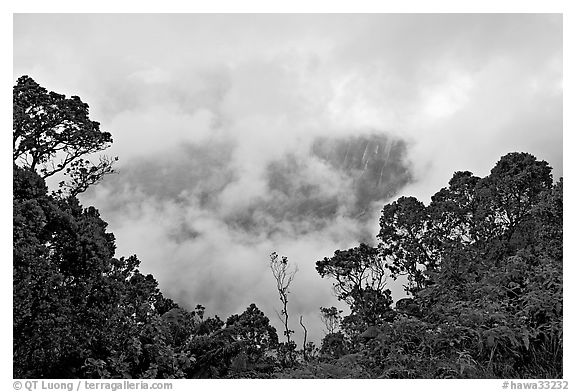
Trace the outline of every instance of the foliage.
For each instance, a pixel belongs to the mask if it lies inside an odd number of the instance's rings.
[[[248,361],[252,363],[256,363],[264,357],[267,351],[276,347],[278,343],[278,337],[275,328],[270,325],[268,317],[265,316],[263,312],[258,309],[255,304],[251,304],[241,315],[231,315],[226,322],[226,327],[230,329],[236,340],[242,342],[242,350],[246,353]]]
[[[434,269],[438,261],[438,245],[431,233],[433,228],[426,208],[423,203],[412,197],[402,197],[396,201],[383,207],[380,219],[379,246],[380,253],[386,260],[385,267],[390,271],[393,278],[403,275],[407,275],[409,284],[408,291],[412,293],[423,288],[425,284],[424,269]]]
[[[314,342],[309,341],[305,344],[303,349],[304,355],[305,360],[313,360],[318,356],[319,350]]]
[[[398,301],[394,318],[379,324],[376,333],[362,333],[368,340],[359,349],[363,366],[375,377],[412,378],[479,377],[532,378],[562,377],[562,180],[553,185],[548,164],[524,153],[513,153],[503,156],[488,176],[480,179],[467,172],[456,172],[449,185],[432,197],[432,203],[427,207],[412,198],[402,198],[384,208],[381,220],[380,247],[394,278],[403,274],[409,277],[407,290],[414,298]]]
[[[321,350],[325,359],[354,356],[356,364],[371,377],[394,378],[560,378],[562,374],[562,180],[553,185],[549,164],[525,153],[512,153],[502,157],[486,178],[479,178],[468,172],[456,172],[447,187],[436,193],[428,207],[413,197],[403,197],[383,207],[376,251],[364,245],[345,251],[336,251],[333,257],[317,262],[317,269],[321,276],[329,276],[335,279],[336,295],[350,305],[351,313],[341,319],[341,333],[326,335]],[[406,290],[410,297],[398,300],[393,310],[389,290],[369,283],[379,280],[365,278],[371,265],[394,279],[404,275],[407,279]]]
[[[283,370],[274,374],[274,378],[291,379],[358,379],[369,378],[370,376],[363,368],[354,361],[346,361],[345,357],[335,361],[329,361],[317,360],[297,365],[293,368]]]
[[[321,260],[316,263],[316,269],[321,277],[330,277],[336,280],[334,287],[335,292],[339,299],[346,301],[349,304],[354,304],[366,289],[371,289],[379,291],[385,287],[387,272],[384,267],[384,263],[377,249],[362,243],[358,247],[350,249],[344,251],[336,250],[333,257]]]
[[[320,354],[329,358],[337,359],[349,352],[349,344],[345,336],[342,332],[332,332],[324,336],[322,340],[322,344],[320,350]]]
[[[104,175],[113,172],[112,165],[117,158],[100,157],[98,164],[92,164],[85,156],[104,150],[112,143],[111,133],[100,131],[100,123],[90,120],[88,106],[77,95],[69,98],[54,92],[49,92],[28,76],[21,76],[13,89],[13,159],[14,163],[39,173],[43,179],[63,171],[72,178],[69,182],[62,182],[60,192],[75,195],[84,191],[91,185],[99,182]]]
[[[150,275],[143,275],[138,271],[139,260],[135,257],[117,259],[113,257],[115,247],[113,235],[105,231],[106,225],[94,207],[82,208],[75,197],[55,198],[49,195],[43,180],[34,172],[14,166],[13,230],[14,282],[14,377],[88,377],[97,374],[108,377],[142,377],[154,368],[157,377],[178,376],[181,367],[177,361],[189,362],[165,343],[165,326],[153,306],[160,296],[155,279]]]
[[[321,314],[321,319],[324,324],[326,328],[326,333],[329,334],[335,333],[339,326],[341,321],[341,317],[340,315],[343,311],[336,308],[333,306],[329,308],[322,307],[320,308]]]

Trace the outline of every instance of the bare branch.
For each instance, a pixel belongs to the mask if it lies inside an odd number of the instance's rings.
[[[288,259],[284,256],[280,259],[275,251],[270,256],[270,267],[276,282],[277,289],[282,306],[281,316],[279,315],[284,327],[284,334],[287,338],[287,342],[291,343],[291,335],[294,331],[290,330],[289,328],[288,299],[289,287],[293,280],[295,273],[299,270],[296,268],[289,268]]]
[[[306,349],[307,341],[307,330],[303,323],[303,317],[304,316],[300,315],[300,319],[299,321],[304,331],[303,348],[303,352],[304,360],[306,361],[308,360],[307,355]]]

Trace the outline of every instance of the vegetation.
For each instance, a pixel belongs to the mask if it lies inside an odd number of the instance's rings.
[[[280,361],[283,366],[290,366],[294,363],[295,355],[296,343],[291,340],[291,335],[295,332],[289,328],[288,297],[289,289],[292,282],[297,271],[297,268],[291,268],[288,259],[284,255],[281,259],[275,252],[270,255],[270,267],[274,278],[276,282],[276,286],[282,306],[281,312],[277,314],[283,325],[284,329],[284,335],[286,338],[286,343],[281,343],[278,350]]]
[[[95,208],[81,206],[76,195],[111,172],[111,159],[103,158],[95,166],[84,156],[105,149],[113,139],[88,117],[88,106],[78,98],[49,93],[27,76],[19,78],[14,90],[13,241],[13,357],[15,378],[489,378],[562,378],[563,339],[562,318],[563,181],[553,182],[549,165],[526,153],[509,153],[500,159],[487,177],[479,178],[468,172],[456,172],[447,186],[435,194],[428,206],[412,197],[403,197],[383,207],[376,247],[362,244],[316,262],[318,274],[333,281],[335,293],[351,310],[344,318],[336,307],[319,309],[327,330],[319,349],[305,339],[302,349],[297,349],[288,324],[288,290],[295,273],[285,257],[271,256],[271,267],[282,305],[281,317],[286,341],[281,343],[267,316],[252,303],[243,313],[229,316],[224,323],[218,316],[206,318],[203,305],[189,311],[163,296],[154,277],[141,273],[137,256],[114,258],[115,240]],[[70,181],[61,183],[60,191],[49,192],[44,179],[59,172],[69,173]],[[394,302],[386,284],[402,277],[407,297]],[[300,326],[308,333],[300,316]]]

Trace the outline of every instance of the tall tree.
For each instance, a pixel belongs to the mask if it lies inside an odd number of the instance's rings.
[[[333,287],[338,299],[343,300],[350,305],[361,302],[364,294],[368,290],[383,291],[386,284],[386,278],[388,274],[383,258],[379,254],[378,249],[362,243],[357,247],[342,251],[336,250],[333,257],[324,259],[316,262],[316,269],[321,277],[330,277],[334,279]]]
[[[116,246],[113,234],[106,231],[107,224],[94,207],[83,208],[75,195],[96,182],[105,174],[111,172],[111,160],[103,157],[98,164],[92,166],[85,156],[106,148],[112,141],[110,134],[99,130],[99,124],[88,119],[88,106],[77,97],[66,98],[62,95],[47,91],[27,76],[22,76],[14,88],[13,164],[13,317],[14,377],[43,377],[182,377],[192,360],[188,354],[174,350],[169,341],[169,330],[159,313],[176,305],[161,295],[156,280],[150,275],[143,275],[138,269],[139,261],[135,256],[117,259],[114,255]],[[72,178],[64,187],[68,191],[64,198],[49,192],[44,179],[64,171]]]
[[[396,201],[384,206],[380,219],[380,231],[378,235],[380,241],[378,246],[382,257],[386,260],[386,266],[393,278],[403,275],[407,275],[408,281],[407,291],[412,292],[422,289],[425,285],[425,278],[423,271],[427,269],[434,269],[438,262],[438,244],[436,238],[431,235],[433,227],[429,218],[429,212],[423,203],[413,197],[401,197]]]
[[[562,323],[562,180],[552,186],[551,170],[547,163],[525,153],[511,153],[502,157],[487,177],[479,178],[468,172],[456,172],[447,187],[435,194],[429,207],[412,198],[404,198],[384,207],[381,221],[380,244],[393,275],[407,274],[410,279],[408,289],[413,296],[409,305],[418,311],[405,312],[393,324],[384,341],[374,343],[372,351],[365,352],[386,373],[405,357],[391,354],[397,352],[408,353],[411,363],[403,362],[401,374],[419,374],[423,377],[445,372],[462,377],[541,377],[561,374]],[[440,359],[450,366],[437,368]]]
[[[100,123],[89,119],[89,107],[77,96],[68,97],[45,89],[28,76],[23,76],[18,79],[13,91],[13,161],[20,166],[38,172],[44,179],[62,171],[70,177],[70,181],[61,183],[64,190],[73,195],[83,192],[91,185],[98,182],[106,174],[112,173],[112,164],[117,158],[101,156],[96,164],[91,163],[86,157],[109,147],[112,142],[111,133],[100,131]]]
[[[297,271],[296,267],[292,268],[289,264],[288,258],[284,256],[280,259],[275,251],[270,256],[270,267],[274,278],[276,282],[276,286],[282,306],[282,309],[279,315],[284,327],[284,334],[289,345],[291,342],[291,335],[294,331],[289,328],[288,298],[289,290],[291,284]]]

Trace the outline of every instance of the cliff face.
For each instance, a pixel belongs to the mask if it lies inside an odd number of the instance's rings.
[[[226,217],[227,223],[233,227],[244,231],[270,234],[280,230],[287,230],[299,234],[319,230],[334,223],[335,218],[343,217],[362,222],[369,219],[411,179],[405,159],[406,144],[400,140],[394,140],[382,135],[373,134],[342,138],[317,138],[306,155],[289,154],[268,164],[265,173],[268,193],[248,206]]]
[[[411,180],[410,173],[405,161],[406,144],[402,141],[390,139],[383,135],[363,135],[341,139],[325,138],[317,139],[312,147],[312,153],[335,169],[340,171],[351,178],[352,184],[352,191],[355,195],[355,203],[351,213],[362,215],[367,212],[373,202],[386,200],[392,197],[405,185]]]

